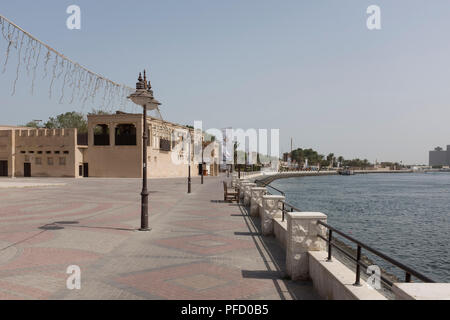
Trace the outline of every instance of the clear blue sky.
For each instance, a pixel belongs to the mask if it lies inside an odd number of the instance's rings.
[[[428,150],[436,146],[450,144],[450,41],[447,36],[450,29],[450,2],[446,0],[425,1],[409,0],[384,1],[346,0],[339,1],[209,0],[175,1],[55,0],[23,1],[2,1],[0,8],[1,13],[72,59],[115,81],[134,86],[137,72],[145,68],[149,69],[156,97],[163,102],[162,111],[165,119],[184,124],[203,119],[205,127],[280,128],[282,151],[288,151],[292,135],[295,147],[311,147],[325,154],[331,152],[349,158],[356,157],[408,163],[428,163]],[[0,74],[0,124],[22,124],[32,119],[44,119],[62,112],[81,109],[78,105],[58,104],[58,99],[48,100],[47,85],[38,86],[36,95],[31,96],[28,82],[19,80],[17,94],[11,97],[11,84],[15,76],[14,68],[10,66],[5,74]],[[372,4],[380,5],[382,12],[382,31],[369,31],[366,27],[366,8]],[[82,29],[71,31],[66,28],[66,7],[72,4],[80,5],[82,12]],[[87,105],[86,111],[96,107]]]

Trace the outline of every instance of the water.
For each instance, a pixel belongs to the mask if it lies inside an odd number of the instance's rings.
[[[286,192],[287,202],[304,211],[318,211],[327,214],[329,224],[418,271],[438,282],[450,282],[450,173],[406,173],[404,174],[371,174],[348,176],[327,176],[294,178],[275,180],[271,185]],[[377,259],[375,262],[404,279],[404,274]]]

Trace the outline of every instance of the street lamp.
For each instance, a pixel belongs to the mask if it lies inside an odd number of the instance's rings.
[[[204,182],[204,138],[202,133],[202,145],[201,143],[202,151],[202,158],[201,175],[201,184],[205,183]]]
[[[143,107],[143,172],[143,179],[141,197],[141,226],[140,231],[150,231],[148,220],[148,195],[149,195],[147,187],[147,142],[149,138],[148,136],[147,109],[152,110],[157,108],[161,103],[155,99],[154,99],[150,81],[147,84],[145,69],[144,72],[144,80],[140,72],[136,86],[136,91],[126,98],[130,99],[134,103]]]
[[[192,193],[191,192],[191,144],[192,142],[190,133],[189,131],[188,138],[188,159],[189,163],[188,168],[188,194]]]

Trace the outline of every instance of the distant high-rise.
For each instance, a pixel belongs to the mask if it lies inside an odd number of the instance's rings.
[[[432,151],[429,152],[429,165],[432,166],[450,166],[450,145],[447,145],[447,150],[443,150],[441,147],[437,147]]]

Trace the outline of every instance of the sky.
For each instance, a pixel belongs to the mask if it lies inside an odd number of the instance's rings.
[[[291,0],[217,0],[165,1],[71,0],[10,1],[0,0],[0,13],[71,59],[116,82],[134,87],[138,71],[148,69],[156,98],[162,102],[161,111],[165,120],[192,125],[195,120],[203,120],[203,128],[280,129],[280,152],[289,151],[291,136],[295,148],[313,148],[324,154],[332,153],[349,158],[366,158],[370,161],[400,161],[411,164],[428,163],[428,151],[450,143],[450,42],[447,37],[450,26],[450,4],[448,0],[421,1],[415,0],[341,0]],[[96,105],[60,104],[57,97],[48,98],[48,82],[37,83],[34,95],[30,94],[30,80],[20,73],[15,96],[11,95],[16,72],[13,58],[5,73],[0,73],[0,124],[23,124],[31,120],[47,118],[68,111],[91,111]],[[73,3],[81,8],[81,30],[69,30],[66,26],[66,8]],[[368,30],[366,8],[375,4],[381,8],[381,30]],[[0,67],[5,57],[5,43],[0,37]]]

